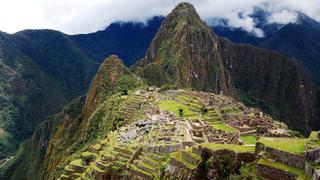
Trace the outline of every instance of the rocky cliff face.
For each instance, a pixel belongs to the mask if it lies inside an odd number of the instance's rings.
[[[171,12],[163,22],[156,36],[152,42],[147,52],[145,57],[139,64],[144,68],[141,72],[141,74],[149,83],[158,85],[169,84],[173,84],[179,87],[192,87],[198,90],[212,91],[218,93],[222,92],[228,95],[235,96],[235,92],[232,83],[229,72],[224,67],[222,59],[218,51],[218,37],[214,35],[210,28],[202,21],[192,5],[185,3],[181,3]]]
[[[287,123],[292,127],[306,134],[310,131],[310,122],[318,122],[320,118],[315,115],[316,97],[316,89],[312,83],[300,67],[294,62],[276,53],[246,45],[236,45],[226,40],[217,37],[212,31],[199,17],[193,6],[187,3],[181,3],[173,10],[163,22],[156,36],[150,46],[145,58],[140,61],[134,68],[135,72],[141,75],[150,84],[162,85],[166,83],[173,84],[179,87],[190,87],[200,90],[220,92],[236,98],[240,98],[253,106],[257,106],[263,109],[274,117]]]

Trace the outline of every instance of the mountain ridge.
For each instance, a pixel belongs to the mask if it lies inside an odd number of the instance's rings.
[[[281,119],[291,127],[301,130],[305,134],[311,133],[309,121],[317,122],[320,118],[315,115],[317,90],[315,86],[309,80],[306,75],[293,60],[288,59],[281,55],[267,50],[246,45],[239,45],[219,39],[207,25],[203,23],[193,23],[202,21],[192,5],[187,3],[182,3],[177,6],[168,16],[161,26],[157,34],[151,44],[145,58],[140,61],[135,68],[140,74],[149,84],[158,85],[156,82],[167,83],[166,79],[174,79],[171,83],[179,88],[191,87],[197,90],[210,91],[226,94],[237,99],[241,96],[245,99],[251,99],[256,106],[264,106],[273,117]],[[203,86],[198,85],[199,82],[208,85],[212,85],[214,89],[207,89]],[[210,78],[210,71],[205,71],[208,66],[210,70],[215,70],[214,76]],[[199,77],[188,74],[188,71],[198,73]],[[193,79],[195,83],[189,83],[188,78]],[[298,105],[302,106],[297,112],[295,107]],[[210,62],[219,62],[211,67]],[[216,82],[228,83],[224,85],[220,85]],[[191,20],[191,24],[185,28],[183,25],[189,24]],[[261,67],[258,69],[254,66],[259,64]],[[202,68],[193,70],[194,68],[199,66]],[[179,82],[188,83],[188,86]],[[225,72],[225,74],[219,74],[219,72]],[[204,52],[201,50],[208,50],[208,52]],[[237,88],[235,92],[233,85]],[[208,58],[210,60],[208,65],[207,63]],[[181,73],[184,69],[186,73]],[[173,28],[170,26],[173,22]],[[185,12],[189,12],[186,16]],[[290,93],[290,97],[286,95]]]
[[[264,49],[246,45],[236,45],[215,35],[208,26],[203,23],[192,6],[188,4],[181,4],[172,12],[182,16],[182,18],[172,18],[167,21],[178,21],[171,24],[174,26],[170,28],[171,22],[165,22],[146,54],[145,58],[133,67],[134,73],[141,75],[149,84],[172,85],[176,88],[190,88],[199,91],[203,90],[226,94],[258,106],[296,129],[303,127],[302,131],[306,134],[310,133],[310,125],[317,128],[319,104],[317,90],[303,71],[294,61],[276,53],[268,51]],[[121,126],[125,121],[123,117],[119,117],[127,89],[134,90],[136,86],[134,82],[140,82],[125,67],[122,60],[115,56],[111,56],[110,59],[117,59],[114,64],[107,66],[102,65],[97,73],[98,79],[102,76],[102,80],[93,82],[85,102],[83,97],[71,102],[72,107],[53,117],[54,122],[49,121],[41,124],[32,138],[30,146],[25,145],[24,156],[20,161],[24,163],[14,172],[15,177],[19,177],[22,171],[28,171],[28,177],[47,178],[63,172],[65,167],[75,156],[79,156],[81,149],[90,142],[104,137],[108,132]],[[28,151],[33,149],[40,149],[41,153],[35,155],[39,160],[40,165],[35,161],[38,173],[28,168]],[[110,75],[110,68],[116,68],[116,76]],[[130,88],[121,89],[123,84],[132,84]],[[151,69],[146,70],[146,74],[142,73],[151,62]],[[109,87],[110,77],[116,77]],[[50,73],[50,69],[40,72],[44,74]],[[42,138],[41,132],[47,132],[50,134],[44,134]],[[17,85],[17,92],[22,89]],[[152,72],[155,68],[159,74]],[[212,75],[211,68],[215,68]],[[182,74],[178,71],[183,68]],[[168,31],[170,36],[165,36]],[[190,19],[188,9],[191,13]],[[25,46],[20,44],[19,48]],[[205,85],[212,85],[210,88]]]

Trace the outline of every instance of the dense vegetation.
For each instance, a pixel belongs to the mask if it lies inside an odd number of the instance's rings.
[[[72,99],[86,92],[92,77],[96,70],[97,63],[81,52],[67,36],[59,32],[47,30],[40,30],[38,31],[24,31],[11,35],[3,33],[0,34],[0,65],[1,69],[0,82],[0,107],[0,159],[5,158],[8,154],[13,153],[20,143],[31,135],[34,131],[36,126],[47,118],[47,116],[56,113],[61,110],[64,105]]]
[[[155,18],[146,26],[139,24],[114,24],[104,31],[95,34],[68,36],[59,32],[48,30],[24,31],[11,35],[0,33],[0,155],[1,162],[0,177],[11,175],[16,178],[26,177],[31,178],[43,177],[48,178],[56,171],[61,172],[64,166],[92,143],[105,137],[108,132],[122,126],[125,120],[119,113],[123,98],[136,88],[143,85],[131,73],[115,55],[102,64],[93,82],[86,98],[81,97],[73,101],[59,114],[46,118],[62,109],[63,105],[72,99],[86,92],[100,61],[107,55],[116,52],[127,59],[126,64],[130,65],[135,63],[137,59],[142,57],[146,49],[162,19]],[[165,26],[167,31],[160,31],[147,53],[146,58],[133,67],[133,71],[143,77],[144,82],[167,89],[181,87],[227,94],[240,99],[253,106],[257,106],[275,117],[287,122],[290,126],[300,130],[307,134],[311,128],[319,128],[319,94],[302,70],[293,62],[275,53],[245,45],[235,45],[226,40],[218,38],[192,11],[190,15],[171,16]],[[299,57],[300,51],[283,49],[292,35],[291,31],[288,35],[281,35],[285,41],[277,49],[307,61],[298,61],[308,67],[312,66],[318,56],[316,51],[303,57]],[[173,110],[176,115],[198,118],[181,104],[167,100],[159,103],[160,109]],[[302,152],[302,141],[285,148],[286,144],[275,144],[283,149],[289,148],[296,153]],[[8,156],[13,153],[20,143],[32,134],[37,124],[40,124],[32,137],[22,144],[14,157]],[[234,129],[224,124],[215,124],[215,128],[233,132]],[[312,45],[304,44],[307,52],[317,48],[317,43],[312,41]],[[229,172],[230,159],[225,159],[225,165],[218,168]],[[275,38],[260,46],[272,46],[279,41]],[[252,137],[242,137],[252,145],[257,140]],[[278,33],[283,33],[296,28],[292,25]],[[194,52],[190,44],[198,49]]]
[[[62,112],[54,116],[39,126],[31,139],[28,139],[20,148],[14,159],[12,159],[7,169],[1,168],[5,173],[2,177],[11,176],[18,179],[27,177],[31,179],[35,179],[40,177],[45,178],[53,178],[58,175],[62,171],[64,166],[76,157],[80,157],[80,152],[88,148],[88,145],[100,140],[106,136],[108,132],[121,126],[122,117],[120,111],[120,107],[124,100],[122,97],[123,92],[130,92],[141,85],[138,80],[132,77],[119,58],[115,56],[110,56],[101,66],[94,79],[87,96],[76,99],[69,104]],[[32,150],[34,153],[27,153]],[[97,102],[97,104],[92,104],[92,102]]]

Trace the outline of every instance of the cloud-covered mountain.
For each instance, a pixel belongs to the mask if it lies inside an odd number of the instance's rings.
[[[83,0],[43,0],[40,2],[37,0],[30,0],[27,2],[16,0],[5,0],[1,2],[0,11],[0,30],[12,33],[24,29],[33,29],[46,28],[58,30],[68,34],[90,33],[105,29],[106,26],[116,21],[125,21],[146,22],[151,17],[160,15],[165,16],[170,12],[172,7],[182,0],[165,0],[161,1],[153,0],[146,1],[138,0],[93,0],[89,1]],[[268,14],[267,23],[271,23],[286,24],[296,22],[298,13],[303,13],[316,20],[320,20],[320,13],[319,0],[307,0],[303,1],[295,0],[245,0],[241,1],[229,0],[216,0],[212,1],[186,0],[186,2],[193,3],[203,20],[212,25],[212,19],[226,19],[225,23],[228,27],[235,28],[240,28],[248,32],[257,36],[261,36],[265,33],[259,28],[258,23],[252,15],[258,9],[262,9]]]

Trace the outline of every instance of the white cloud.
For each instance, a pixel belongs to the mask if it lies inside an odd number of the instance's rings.
[[[0,30],[12,33],[24,29],[32,29],[47,28],[59,30],[69,34],[85,33],[92,32],[103,29],[112,22],[117,21],[139,21],[144,22],[149,18],[156,15],[167,15],[173,7],[181,1],[177,0],[89,0],[30,0],[26,1],[18,0],[0,0]],[[257,36],[263,36],[263,31],[256,26],[254,19],[250,16],[253,12],[255,8],[260,8],[271,14],[267,22],[285,24],[296,21],[299,12],[303,13],[319,21],[320,19],[320,0],[231,0],[187,0],[194,4],[200,15],[204,19],[208,22],[214,18],[222,18],[227,19],[227,26],[235,28],[241,28]]]
[[[298,14],[295,12],[291,12],[287,10],[281,10],[283,11],[276,12],[271,14],[271,15],[268,20],[269,24],[270,23],[287,24],[291,22],[295,22],[297,20]]]

